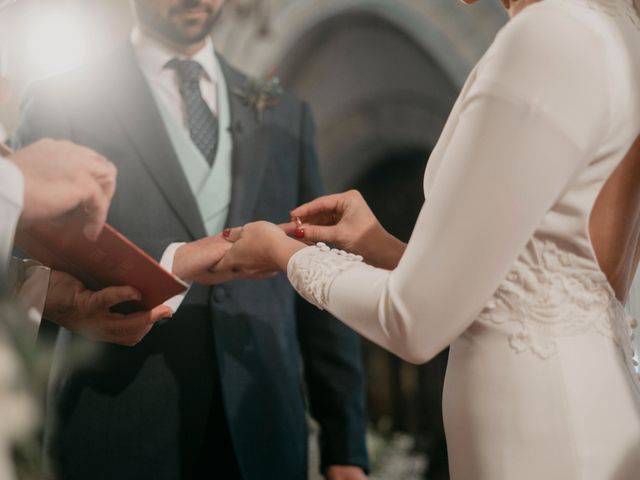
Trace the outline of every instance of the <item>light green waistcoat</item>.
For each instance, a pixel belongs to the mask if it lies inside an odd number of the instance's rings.
[[[217,151],[215,160],[211,168],[205,158],[189,136],[170,112],[158,94],[151,88],[176,154],[188,181],[199,208],[206,232],[210,235],[218,234],[224,229],[230,207],[232,179],[231,172],[233,143],[230,131],[231,121],[227,84],[224,75],[216,58],[217,79],[218,117],[219,126]]]

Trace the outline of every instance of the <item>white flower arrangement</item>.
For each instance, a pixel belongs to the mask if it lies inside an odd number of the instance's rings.
[[[0,338],[0,412],[2,412],[2,420],[0,424],[0,478],[8,480],[15,478],[16,473],[12,454],[14,445],[18,442],[25,439],[35,428],[39,417],[35,402],[24,383],[24,371],[13,348],[9,344],[6,338],[3,334]]]
[[[45,357],[36,353],[34,343],[33,334],[25,313],[8,303],[0,302],[0,478],[4,480],[22,479],[41,480],[45,478],[41,465],[42,455],[34,434],[41,421],[41,413],[36,400],[44,387]]]

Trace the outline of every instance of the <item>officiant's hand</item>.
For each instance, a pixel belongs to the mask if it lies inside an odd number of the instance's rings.
[[[232,245],[225,240],[221,234],[208,237],[195,241],[187,243],[179,248],[176,252],[173,263],[173,273],[180,278],[188,282],[194,282],[209,285],[214,285],[233,279],[231,272],[223,272],[216,269],[216,266],[230,249]]]
[[[84,232],[89,239],[96,240],[105,222],[116,183],[116,166],[97,153],[87,148],[76,145],[70,142],[45,139],[19,150],[8,156],[9,160],[13,161],[23,173],[24,181],[24,204],[21,220],[22,224],[56,219],[72,212],[79,212],[83,215],[85,223]]]
[[[87,290],[82,283],[69,274],[52,270],[43,317],[67,329],[91,339],[127,346],[133,346],[139,343],[160,319],[171,317],[172,313],[170,308],[163,306],[156,307],[153,310],[125,315],[110,313],[110,308],[123,302],[140,300],[140,293],[132,287],[111,287],[98,291]]]
[[[339,465],[335,465],[327,468],[325,475],[325,480],[367,480],[368,477],[362,469],[362,468],[355,466]]]
[[[267,278],[276,274],[280,271],[286,271],[289,258],[297,251],[307,246],[298,241],[288,237],[282,229],[271,223],[262,221],[248,224],[243,227],[225,230],[224,236],[232,247],[216,267],[215,271],[228,275],[235,279],[244,278],[258,279]]]
[[[291,212],[292,217],[298,217],[303,223],[301,227],[294,222],[283,227],[286,232],[308,242],[325,242],[352,253],[361,255],[367,263],[384,269],[395,269],[405,249],[406,245],[386,231],[379,222],[362,196],[358,191],[352,190],[344,193],[330,195],[321,197],[298,207]]]

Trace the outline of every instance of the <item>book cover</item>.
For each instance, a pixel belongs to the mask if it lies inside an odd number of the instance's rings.
[[[81,222],[71,218],[59,223],[42,223],[19,230],[17,237],[17,245],[27,253],[29,257],[53,269],[69,273],[84,283],[87,288],[97,290],[110,286],[122,286],[127,285],[135,288],[143,294],[140,306],[146,310],[156,307],[175,295],[185,292],[189,286],[177,277],[168,272],[156,261],[108,224],[103,229],[97,241],[93,242],[86,238],[83,232]]]

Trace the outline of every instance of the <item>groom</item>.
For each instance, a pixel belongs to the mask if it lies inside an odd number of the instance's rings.
[[[49,417],[56,412],[55,427],[45,432],[60,479],[133,480],[219,479],[224,480],[299,480],[307,477],[307,433],[303,392],[307,390],[310,410],[321,426],[321,459],[324,475],[333,480],[361,480],[367,467],[363,379],[358,339],[339,323],[296,299],[285,278],[281,276],[259,281],[239,281],[212,287],[193,285],[172,319],[157,326],[133,349],[104,343],[96,361],[77,370],[66,367],[69,344],[88,340],[60,328],[50,388]],[[44,136],[66,138],[89,146],[115,161],[120,173],[108,221],[170,269],[178,273],[189,259],[206,253],[196,240],[219,233],[226,226],[241,225],[254,219],[287,222],[289,209],[322,193],[313,141],[313,125],[308,107],[267,81],[258,86],[215,54],[209,34],[224,0],[133,0],[138,22],[129,44],[82,69],[44,80],[32,88],[26,99],[16,141],[24,145]],[[257,96],[269,97],[266,103],[253,100]]]

